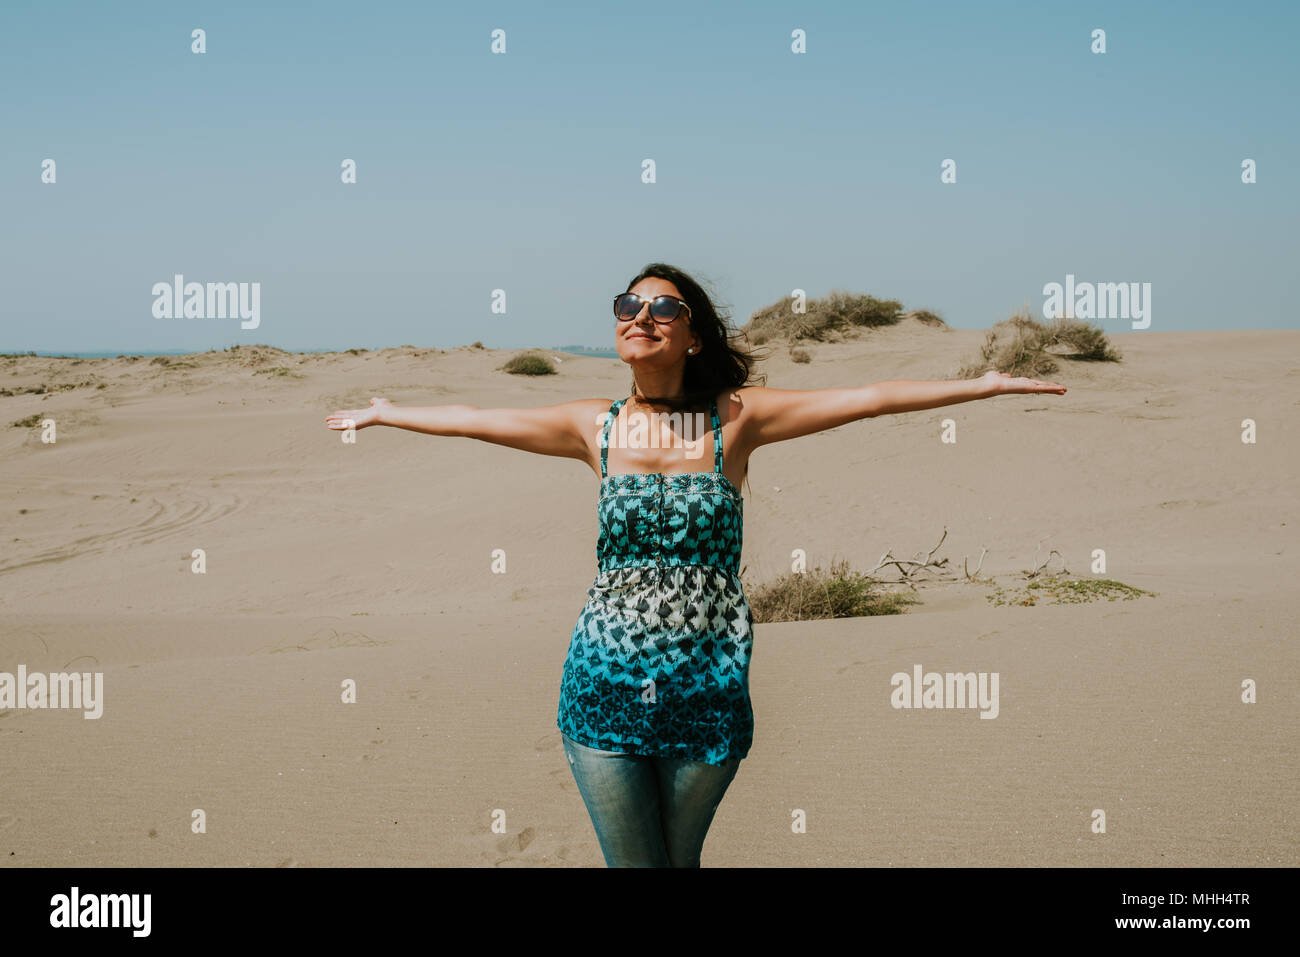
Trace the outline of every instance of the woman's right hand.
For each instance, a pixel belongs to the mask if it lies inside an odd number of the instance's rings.
[[[370,408],[337,411],[328,416],[326,422],[328,428],[338,431],[344,431],[351,427],[357,429],[379,424],[381,410],[386,407],[392,408],[393,404],[388,399],[380,397],[371,397],[370,402]]]

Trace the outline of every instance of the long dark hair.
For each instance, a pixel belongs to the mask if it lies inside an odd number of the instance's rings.
[[[757,362],[766,357],[755,350],[728,325],[729,313],[718,308],[700,283],[679,268],[663,263],[652,263],[645,266],[628,284],[625,291],[631,291],[636,284],[647,278],[656,278],[672,282],[690,308],[690,328],[700,340],[700,351],[687,357],[683,379],[683,396],[676,398],[637,394],[635,376],[630,387],[640,401],[653,406],[663,406],[672,412],[697,411],[707,406],[725,388],[737,388],[752,384],[765,384],[766,376],[755,377],[753,369]]]

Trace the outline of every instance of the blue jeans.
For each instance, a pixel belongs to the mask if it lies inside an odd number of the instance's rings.
[[[716,809],[739,767],[740,757],[720,766],[689,760],[620,753],[589,748],[561,734],[564,749],[580,793],[590,815],[607,867],[699,867],[702,846]]]

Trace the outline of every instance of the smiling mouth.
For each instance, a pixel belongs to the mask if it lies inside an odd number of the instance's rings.
[[[628,336],[629,339],[644,339],[652,341],[657,341],[657,337],[654,337],[642,334],[633,334]]]

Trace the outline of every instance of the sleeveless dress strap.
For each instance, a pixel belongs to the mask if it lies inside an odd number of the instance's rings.
[[[625,400],[619,399],[612,403],[602,430],[600,446],[601,446],[601,475],[602,479],[606,477],[607,467],[608,436],[613,422],[617,417],[620,408]]]
[[[716,404],[716,399],[711,404],[712,425],[714,430],[715,460],[715,471],[721,473],[723,470],[723,444],[721,430],[721,426]]]

